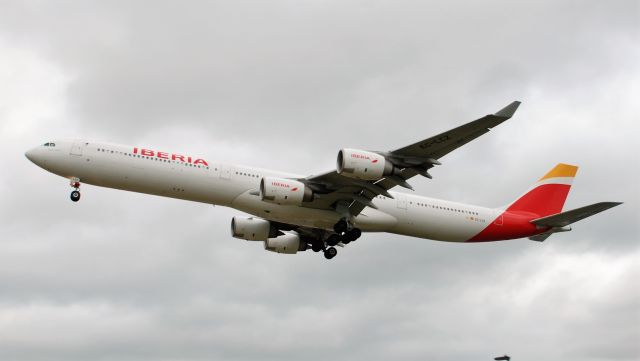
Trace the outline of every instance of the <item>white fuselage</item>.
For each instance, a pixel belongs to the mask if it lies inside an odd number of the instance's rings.
[[[201,159],[184,156],[172,157],[171,153],[158,152],[151,156],[141,154],[140,149],[131,146],[79,141],[58,141],[54,147],[39,147],[28,152],[27,156],[41,167],[66,178],[78,178],[83,184],[87,184],[180,199],[230,207],[269,220],[296,225],[330,230],[340,217],[336,211],[310,208],[303,206],[280,205],[263,201],[258,194],[260,181],[263,177],[300,178],[304,176]],[[353,220],[355,226],[366,232],[387,232],[436,240],[460,242],[468,240],[488,226],[502,212],[498,210],[396,192],[390,192],[394,199],[378,196],[372,201],[378,209],[367,207]]]

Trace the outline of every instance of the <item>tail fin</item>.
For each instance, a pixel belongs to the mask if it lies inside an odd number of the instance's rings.
[[[509,206],[507,207],[507,211],[519,211],[537,214],[542,217],[561,212],[566,199],[570,190],[573,179],[577,173],[578,167],[576,166],[559,163],[535,183],[534,186]]]

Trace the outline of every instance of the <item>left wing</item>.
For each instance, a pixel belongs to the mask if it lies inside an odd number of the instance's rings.
[[[412,189],[407,180],[417,175],[421,175],[430,178],[429,169],[436,165],[440,165],[439,159],[456,149],[488,132],[492,128],[511,118],[520,104],[519,100],[515,101],[499,111],[445,132],[402,148],[386,152],[372,152],[383,156],[388,161],[392,163],[397,170],[393,174],[374,181],[361,180],[344,176],[333,170],[319,175],[298,179],[314,191],[315,196],[313,201],[303,204],[307,207],[323,209],[335,209],[346,215],[356,216],[367,206],[375,208],[372,199],[379,195],[392,198],[388,190],[397,186]]]

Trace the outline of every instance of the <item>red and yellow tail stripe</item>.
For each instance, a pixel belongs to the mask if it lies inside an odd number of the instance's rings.
[[[578,170],[577,166],[559,163],[542,177],[523,195],[510,205],[506,209],[495,221],[469,241],[486,241],[527,237],[545,231],[539,229],[529,221],[561,212],[571,187],[572,182]]]
[[[519,212],[525,212],[535,214],[541,217],[561,212],[564,204],[569,192],[573,180],[578,170],[577,166],[561,163],[558,164],[537,181],[532,188],[507,208],[506,211]]]
[[[559,163],[552,169],[541,178],[538,180],[538,184],[542,182],[547,183],[557,182],[564,183],[568,181],[571,182],[575,176],[578,170],[577,166]]]

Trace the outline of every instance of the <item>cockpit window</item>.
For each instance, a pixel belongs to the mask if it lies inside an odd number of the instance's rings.
[[[51,142],[47,142],[49,143],[45,143],[44,146],[47,147],[55,147],[55,143]]]
[[[48,147],[49,145],[50,147],[50,143],[45,143],[44,146]]]

